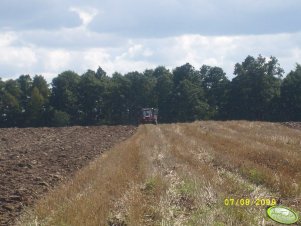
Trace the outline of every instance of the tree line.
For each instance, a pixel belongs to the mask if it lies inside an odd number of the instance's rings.
[[[136,71],[124,74],[114,73],[110,78],[100,66],[97,71],[89,70],[81,76],[72,71],[64,71],[52,80],[52,84],[48,84],[42,75],[37,75],[32,78],[28,75],[22,75],[17,79],[4,81],[0,80],[0,127],[27,127],[50,126],[83,125],[116,124],[136,124],[141,107],[159,107],[159,122],[163,123],[180,122],[188,122],[196,120],[243,120],[288,121],[301,121],[301,65],[297,64],[295,68],[283,78],[284,71],[280,66],[276,57],[265,58],[260,55],[256,57],[249,56],[241,63],[236,64],[234,70],[234,77],[230,82],[222,68],[205,65],[197,69],[188,63],[175,68],[171,71],[162,66],[140,73]]]

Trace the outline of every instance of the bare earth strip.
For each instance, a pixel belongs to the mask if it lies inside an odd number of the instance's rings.
[[[248,205],[225,205],[225,198],[259,200],[270,200],[274,198],[278,203],[289,207],[300,213],[301,207],[301,130],[292,129],[280,124],[274,123],[238,121],[221,122],[208,121],[191,123],[163,125],[144,125],[139,127],[137,132],[130,138],[121,143],[77,173],[72,180],[51,192],[37,203],[34,209],[27,211],[19,221],[19,225],[92,225],[109,225],[113,226],[130,225],[159,225],[163,226],[176,225],[278,225],[266,216],[267,205],[252,203]]]
[[[77,127],[55,128],[32,128],[20,129],[16,128],[4,129],[0,129],[0,225],[12,225],[15,217],[28,205],[32,205],[35,200],[39,198],[50,189],[66,178],[71,176],[75,171],[81,168],[104,151],[109,149],[115,144],[129,137],[135,132],[136,128],[129,126],[116,126],[114,127],[104,126],[98,127]]]

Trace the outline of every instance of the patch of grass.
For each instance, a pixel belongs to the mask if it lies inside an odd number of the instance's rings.
[[[157,178],[153,177],[150,178],[146,181],[145,186],[143,189],[145,192],[149,193],[153,192],[157,184]]]
[[[216,222],[215,223],[214,221],[213,226],[225,226],[227,225],[222,222],[218,221]]]
[[[186,224],[187,226],[191,226],[202,225],[202,220],[207,218],[207,214],[210,213],[211,209],[207,207],[201,207],[203,208],[199,208],[192,213],[191,214]]]
[[[147,195],[152,195],[158,197],[166,190],[167,186],[165,182],[161,176],[159,175],[155,175],[157,176],[153,176],[147,179],[144,185],[141,189],[142,192]]]
[[[186,196],[192,196],[190,197],[194,196],[198,189],[198,186],[195,180],[191,180],[187,179],[183,181],[180,185],[178,189],[178,191],[181,195]]]
[[[257,185],[259,185],[264,183],[264,178],[265,180],[264,174],[259,171],[256,169],[252,169],[248,170],[248,176],[251,181]]]
[[[265,216],[266,215],[262,212],[264,211],[255,211],[247,208],[231,206],[232,207],[224,206],[224,209],[225,213],[232,222],[233,222],[232,225],[252,225],[257,226],[259,218],[261,218]]]

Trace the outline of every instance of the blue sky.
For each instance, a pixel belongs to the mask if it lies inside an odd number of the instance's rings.
[[[88,69],[96,70],[99,65],[110,74],[116,71],[123,73],[134,70],[142,71],[148,68],[154,68],[159,65],[164,65],[170,69],[188,62],[197,68],[204,64],[223,67],[229,78],[233,77],[234,64],[243,61],[247,55],[276,56],[287,73],[294,68],[296,63],[301,63],[301,16],[300,11],[301,1],[297,0],[210,0],[130,0],[126,1],[118,0],[72,0],[61,1],[57,0],[26,0],[22,1],[12,0],[1,0],[0,15],[0,78],[15,78],[22,74],[43,74],[49,81],[60,72],[70,69],[82,74]]]

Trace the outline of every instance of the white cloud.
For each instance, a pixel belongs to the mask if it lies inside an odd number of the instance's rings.
[[[55,30],[35,30],[21,31],[17,33],[21,40],[22,38],[23,44],[30,43],[43,48],[62,48],[73,49],[94,48],[98,48],[101,46],[112,47],[127,44],[127,41],[123,38],[112,34],[104,33],[97,33],[89,30],[85,27],[79,26],[80,27],[68,28],[62,28]]]
[[[71,58],[71,54],[68,50],[64,50],[58,49],[56,50],[43,50],[43,57],[44,69],[47,71],[53,71],[64,70],[69,69],[67,68],[71,66],[71,62],[70,60]]]
[[[15,34],[16,33],[10,32],[3,32],[5,33],[0,33],[0,47],[8,46],[12,44],[17,38]]]
[[[243,61],[248,54],[256,57],[260,54],[268,57],[272,55],[278,58],[282,67],[288,72],[294,68],[296,61],[300,63],[301,55],[301,48],[299,40],[301,40],[301,33],[292,33],[272,35],[217,36],[185,35],[165,38],[131,39],[118,39],[115,45],[105,45],[97,44],[97,36],[95,42],[92,46],[82,46],[78,49],[76,44],[82,41],[79,39],[74,41],[73,45],[65,48],[57,47],[38,46],[23,40],[22,32],[20,33],[0,33],[0,63],[1,69],[0,76],[5,77],[9,75],[15,77],[25,73],[36,74],[45,74],[49,82],[53,76],[60,73],[64,70],[73,70],[80,74],[84,73],[88,69],[96,70],[100,65],[109,75],[116,71],[123,73],[136,70],[141,71],[161,65],[164,65],[170,69],[184,64],[188,62],[192,64],[197,69],[204,64],[222,67],[226,72],[228,77],[233,78],[234,63]],[[57,34],[56,38],[73,36],[79,32],[78,29],[61,29],[61,35]]]
[[[127,50],[118,56],[117,55],[116,60],[127,59],[137,60],[138,59],[151,57],[153,55],[153,51],[149,48],[148,48],[141,44],[137,43],[135,44],[132,39],[128,42],[129,44],[129,46]]]
[[[221,66],[227,73],[228,77],[233,77],[232,73],[233,73],[235,63],[241,62],[249,55],[256,57],[260,54],[264,56],[276,56],[279,60],[280,64],[284,68],[286,72],[294,68],[295,63],[301,60],[300,59],[301,45],[295,41],[301,39],[301,33],[293,33],[291,34],[263,35],[229,36],[212,36],[190,35],[185,35],[161,40],[161,45],[159,40],[151,40],[139,41],[144,45],[150,48],[152,48],[155,62],[160,65],[160,64],[178,66],[188,62],[198,68],[203,64],[208,64],[214,66]],[[156,56],[159,60],[155,60]]]
[[[5,65],[11,67],[17,67],[19,71],[20,70],[29,71],[37,62],[37,58],[36,54],[33,49],[32,49],[28,47],[21,47],[17,48],[13,47],[0,47],[0,63],[1,65]]]
[[[77,57],[76,61],[79,61],[81,57],[82,59],[81,70],[94,69],[95,69],[99,66],[104,64],[105,65],[110,68],[112,66],[111,63],[111,57],[110,55],[105,49],[101,48],[91,48],[93,49],[88,49],[83,51],[82,53],[78,52],[76,57]]]
[[[72,7],[71,6],[70,11],[77,13],[80,18],[82,22],[82,26],[85,27],[92,22],[93,18],[98,14],[98,10],[97,10],[93,8],[87,8],[85,9],[77,7]]]
[[[133,59],[133,57],[137,55],[134,54],[144,54],[145,50],[140,51],[141,49],[138,44],[135,48],[130,47],[125,55],[123,52],[120,56],[115,56],[114,58],[113,50],[102,48],[96,48],[88,49],[82,52],[77,52],[75,61],[78,62],[82,59],[82,62],[80,70],[82,73],[88,69],[92,69],[96,70],[100,65],[108,74],[112,74],[115,72],[126,73],[130,71],[143,71],[147,68],[153,68],[156,66],[151,62],[141,59]],[[121,49],[117,51],[122,51]]]

